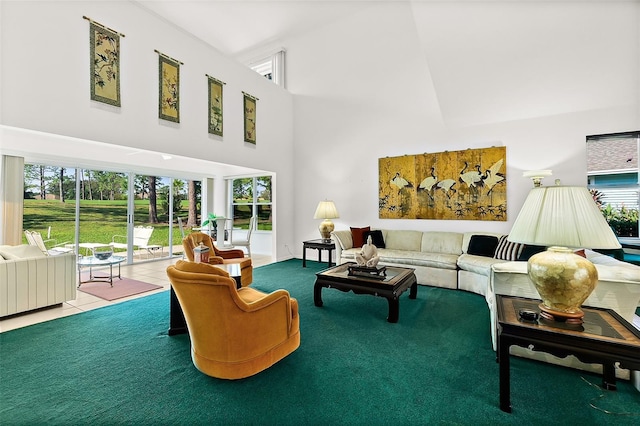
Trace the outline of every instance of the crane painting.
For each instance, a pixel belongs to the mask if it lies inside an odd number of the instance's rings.
[[[473,149],[383,158],[379,159],[379,218],[465,220],[506,221],[506,147],[492,147],[491,148]]]

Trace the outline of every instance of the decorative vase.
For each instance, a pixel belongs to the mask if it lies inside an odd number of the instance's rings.
[[[546,319],[578,324],[582,323],[583,311],[579,308],[596,287],[598,279],[598,273],[593,263],[583,257],[576,254],[568,248],[552,246],[545,251],[531,257],[528,262],[528,269],[529,275],[541,297],[542,303],[540,304],[541,316]]]

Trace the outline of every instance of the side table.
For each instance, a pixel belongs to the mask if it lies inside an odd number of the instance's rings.
[[[614,363],[619,362],[621,367],[640,371],[640,331],[611,309],[596,308],[582,306],[585,313],[583,325],[573,325],[541,319],[525,320],[520,317],[520,310],[529,310],[539,313],[539,300],[507,296],[497,295],[498,337],[498,346],[497,359],[499,363],[500,410],[511,413],[510,390],[510,346],[515,345],[549,353],[559,357],[574,355],[583,362],[603,364],[603,389],[616,390]]]
[[[105,260],[101,260],[93,256],[80,257],[77,262],[78,272],[78,289],[83,283],[100,281],[105,282],[109,282],[111,287],[113,284],[113,278],[116,277],[122,280],[120,266],[126,259],[125,257],[112,255],[112,256]],[[93,275],[93,267],[109,266],[109,275],[105,277],[97,277]],[[89,279],[84,281],[82,279],[82,267],[89,267]],[[114,275],[113,270],[113,265],[118,265],[118,271],[117,276]]]
[[[303,241],[303,267],[306,267],[306,252],[307,248],[314,249],[318,249],[318,262],[322,262],[321,261],[322,250],[328,250],[328,266],[330,267],[332,264],[332,251],[335,250],[335,243],[330,239],[316,239],[314,240]]]

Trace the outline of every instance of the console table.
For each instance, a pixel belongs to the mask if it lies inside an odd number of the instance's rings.
[[[332,239],[327,240],[323,239],[317,239],[313,240],[303,241],[303,267],[306,267],[306,248],[314,249],[318,249],[318,262],[322,262],[321,261],[322,250],[328,250],[328,266],[332,266],[332,251],[335,250],[335,244]]]
[[[611,309],[581,307],[585,313],[583,325],[571,325],[564,323],[544,320],[540,318],[528,320],[521,318],[520,311],[525,310],[534,311],[539,314],[539,300],[507,296],[497,295],[498,337],[498,346],[497,359],[499,363],[500,410],[511,413],[510,390],[510,346],[515,345],[549,353],[559,357],[574,356],[586,363],[597,363],[603,365],[603,388],[612,390],[616,389],[614,363],[619,362],[621,367],[640,371],[640,331]]]

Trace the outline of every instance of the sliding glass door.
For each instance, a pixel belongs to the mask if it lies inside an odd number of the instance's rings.
[[[73,169],[47,165],[27,164],[25,168],[24,230],[40,231],[48,249],[58,246],[76,250],[81,255],[91,255],[97,250],[111,247],[117,255],[125,256],[128,263],[144,260],[158,259],[182,252],[182,234],[198,223],[200,182],[182,180],[164,177],[130,174],[105,170]],[[177,217],[183,217],[182,233],[177,222]]]

